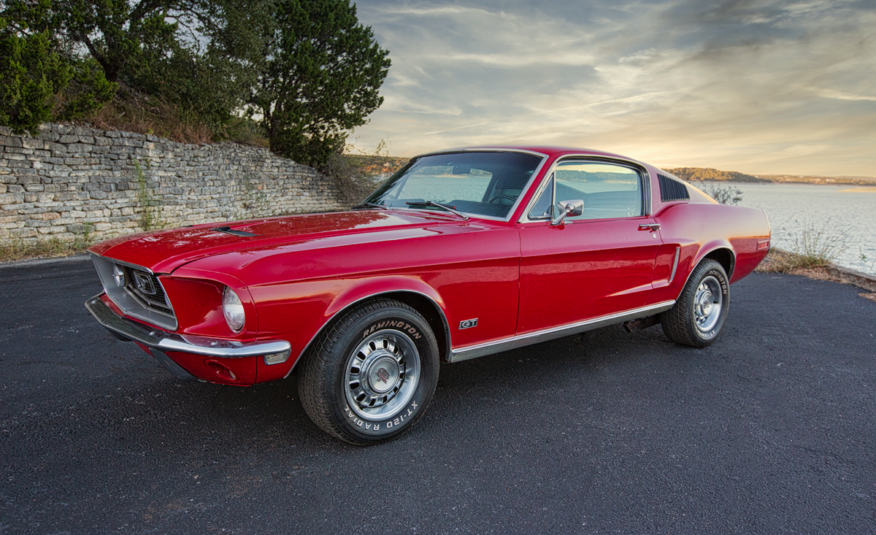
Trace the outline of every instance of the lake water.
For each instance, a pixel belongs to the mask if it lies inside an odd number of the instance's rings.
[[[772,245],[793,252],[796,240],[801,240],[803,231],[808,228],[811,233],[821,231],[826,235],[840,236],[845,241],[845,250],[837,256],[833,263],[871,274],[876,274],[876,188],[850,185],[836,186],[781,184],[760,184],[732,183],[743,193],[740,205],[761,208],[768,214],[772,228]],[[722,187],[728,184],[716,183]]]

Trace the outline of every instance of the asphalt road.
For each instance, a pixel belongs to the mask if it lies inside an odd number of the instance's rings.
[[[0,269],[0,533],[692,533],[876,533],[876,303],[859,297],[853,287],[789,276],[755,274],[732,287],[732,306],[725,333],[713,347],[701,351],[672,345],[657,327],[629,335],[617,327],[442,368],[438,390],[427,416],[411,433],[392,443],[366,449],[347,446],[320,432],[302,412],[293,379],[246,389],[178,381],[133,345],[117,341],[92,320],[81,304],[100,289],[90,263],[80,261]]]

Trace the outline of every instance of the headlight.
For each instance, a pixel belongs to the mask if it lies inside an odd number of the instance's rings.
[[[243,306],[237,294],[230,287],[225,287],[223,294],[223,310],[225,319],[229,327],[233,332],[238,333],[243,329],[245,322],[245,314]]]

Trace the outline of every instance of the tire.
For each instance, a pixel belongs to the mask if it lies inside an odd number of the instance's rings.
[[[726,320],[729,308],[729,280],[723,267],[716,261],[706,258],[694,269],[674,307],[661,314],[660,319],[663,331],[669,339],[678,344],[701,348],[711,345],[719,336]]]
[[[395,438],[411,429],[423,416],[436,388],[439,370],[439,359],[437,341],[426,320],[411,306],[389,299],[376,299],[347,310],[319,335],[305,356],[299,376],[299,395],[305,411],[317,426],[326,432],[348,443],[364,446],[379,443]]]

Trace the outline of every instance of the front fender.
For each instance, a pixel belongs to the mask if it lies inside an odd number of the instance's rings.
[[[440,294],[432,287],[417,277],[409,276],[390,275],[366,279],[345,288],[342,293],[338,294],[326,311],[326,318],[329,320],[339,312],[360,301],[383,294],[394,292],[411,292],[420,294],[432,300],[439,308],[446,318],[446,306]]]
[[[442,297],[435,289],[417,277],[411,276],[388,275],[374,277],[303,281],[264,286],[250,286],[249,290],[256,304],[259,316],[260,337],[270,337],[288,340],[291,346],[291,359],[282,365],[259,368],[259,382],[281,378],[288,374],[318,335],[338,314],[367,299],[391,293],[407,293],[416,294],[431,301],[442,318],[447,336],[446,306]]]

